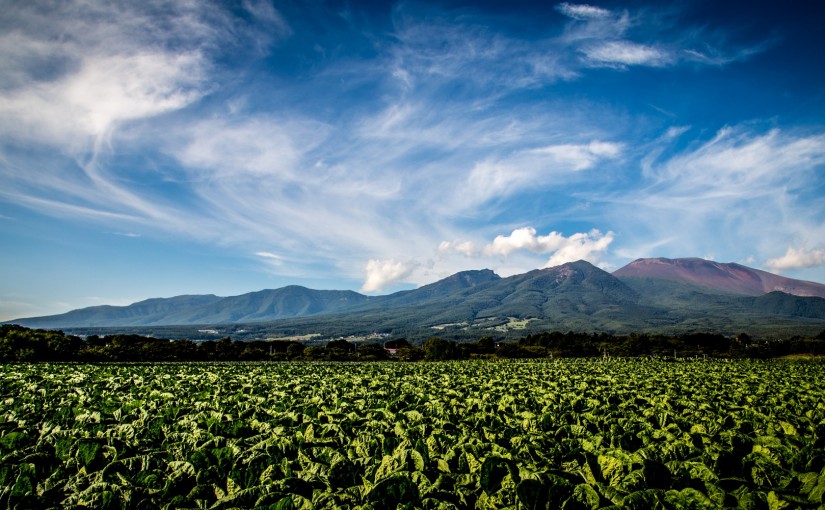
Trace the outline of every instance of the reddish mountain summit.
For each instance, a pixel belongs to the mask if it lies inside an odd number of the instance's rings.
[[[757,296],[774,291],[778,291],[798,296],[816,296],[825,298],[825,285],[818,283],[788,278],[734,263],[722,263],[696,258],[669,259],[665,258],[651,258],[636,260],[614,272],[614,276],[620,279],[631,278],[656,279],[680,282],[734,294]]]

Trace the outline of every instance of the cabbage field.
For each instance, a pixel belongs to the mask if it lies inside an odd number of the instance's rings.
[[[550,360],[523,362],[185,364],[0,364],[0,506],[4,508],[558,508],[566,509],[629,508],[825,508],[825,364],[815,361],[715,361],[614,360]]]

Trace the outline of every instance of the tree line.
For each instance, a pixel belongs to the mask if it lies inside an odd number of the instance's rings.
[[[825,330],[815,337],[794,337],[784,340],[761,341],[744,334],[733,337],[709,333],[696,333],[672,336],[635,333],[619,336],[606,333],[546,332],[528,335],[516,341],[502,341],[486,335],[473,342],[456,342],[433,336],[417,346],[404,339],[395,339],[382,343],[355,343],[342,339],[329,341],[323,346],[308,346],[296,341],[234,341],[228,337],[211,341],[169,340],[131,334],[80,337],[65,334],[61,331],[32,329],[14,325],[2,325],[0,329],[0,362],[47,362],[264,361],[376,361],[383,360],[416,361],[457,360],[483,358],[519,358],[624,356],[727,357],[768,358],[796,354],[825,355]]]

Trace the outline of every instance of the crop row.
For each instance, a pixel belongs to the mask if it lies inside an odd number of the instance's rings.
[[[354,363],[93,365],[25,364],[0,366],[0,506],[24,508],[395,508],[723,508],[821,508],[825,486],[825,364],[814,362],[761,362],[747,361],[667,362],[660,360],[558,360],[535,362]]]

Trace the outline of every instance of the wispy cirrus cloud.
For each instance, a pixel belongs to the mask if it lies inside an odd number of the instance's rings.
[[[5,158],[10,162],[0,170],[11,194],[57,207],[53,210],[98,209],[103,216],[128,212],[136,217],[172,225],[176,216],[174,207],[129,189],[127,176],[119,175],[112,167],[110,158],[114,152],[114,134],[120,126],[186,109],[212,91],[217,73],[211,58],[229,47],[271,40],[286,32],[288,28],[255,2],[246,3],[272,30],[269,34],[230,15],[219,6],[208,2],[197,5],[162,0],[146,2],[63,2],[54,5],[14,4],[3,19],[15,21],[0,32],[0,64],[6,72],[0,82],[0,133],[6,141]],[[37,173],[23,170],[29,163],[29,154],[52,152],[51,161],[40,165]],[[30,148],[25,154],[7,149],[13,144]]]
[[[722,42],[712,45],[705,41],[698,39],[692,43],[692,47],[685,47],[680,50],[679,58],[689,62],[694,62],[705,65],[719,66],[720,67],[736,62],[746,61],[774,47],[780,43],[778,37],[770,37],[756,44],[745,46],[740,46],[729,48]]]
[[[643,65],[657,67],[669,64],[672,60],[671,56],[663,49],[627,41],[609,41],[584,48],[583,51],[589,61],[595,65]]]
[[[664,137],[655,143],[652,160],[644,160],[643,185],[636,192],[624,197],[616,195],[606,198],[606,211],[623,219],[623,244],[649,247],[660,255],[681,256],[686,253],[711,253],[733,251],[744,243],[753,250],[749,255],[755,260],[767,260],[766,267],[777,269],[810,267],[820,252],[790,248],[782,257],[776,253],[777,247],[798,244],[817,246],[825,233],[820,220],[825,209],[825,203],[809,194],[822,186],[821,170],[825,164],[825,135],[821,132],[787,132],[774,128],[761,131],[751,126],[730,126],[719,130],[709,139],[696,141],[681,151],[663,153],[663,147],[674,141],[674,137]],[[635,252],[635,256],[649,256],[654,254]],[[673,235],[677,224],[679,235]]]
[[[649,9],[643,9],[633,12],[626,10],[611,10],[586,4],[563,3],[556,6],[558,11],[573,20],[559,39],[566,50],[580,54],[582,58],[579,64],[588,67],[609,67],[621,70],[631,66],[666,67],[686,63],[719,66],[746,60],[767,50],[778,43],[775,36],[769,36],[762,40],[749,45],[732,46],[722,33],[710,29],[706,26],[685,28],[675,24],[676,11],[662,13]]]
[[[587,4],[573,4],[564,2],[556,6],[557,10],[568,17],[580,20],[601,19],[610,17],[611,13],[609,10],[599,7]]]
[[[471,241],[461,241],[458,240],[454,241],[442,241],[439,245],[438,249],[439,253],[443,254],[451,252],[456,252],[468,257],[475,257],[479,255],[476,245]]]
[[[488,29],[488,19],[463,12],[442,11],[422,18],[410,4],[399,4],[394,11],[394,33],[397,43],[390,46],[392,78],[408,92],[436,92],[457,81],[463,83],[462,87],[453,90],[453,95],[467,96],[482,88],[495,96],[518,90],[576,78],[579,73],[566,62],[564,52],[553,51],[561,48],[550,38],[540,41],[520,39]]]
[[[765,51],[772,44],[767,41],[732,49],[713,33],[705,33],[705,27],[678,27],[670,23],[661,28],[663,19],[650,9],[642,9],[632,13],[625,9],[613,10],[587,4],[565,3],[556,4],[556,10],[571,20],[560,33],[549,31],[541,38],[524,39],[490,29],[490,20],[471,11],[460,9],[454,11],[429,9],[424,17],[414,3],[398,4],[394,10],[394,36],[397,42],[389,46],[391,77],[407,94],[444,92],[448,87],[453,99],[471,95],[475,91],[483,88],[490,99],[505,96],[515,91],[535,88],[558,82],[580,79],[590,67],[610,67],[620,70],[632,66],[666,67],[686,62],[716,66],[742,60]]]
[[[185,167],[198,173],[205,172],[210,178],[225,179],[238,179],[242,178],[265,179],[277,177],[286,181],[304,180],[308,176],[300,170],[306,165],[302,158],[325,138],[326,126],[318,122],[288,118],[280,119],[251,116],[236,118],[225,116],[201,121],[181,128],[182,136],[169,140],[169,150]]]
[[[85,150],[83,137],[101,137],[117,122],[151,116],[183,107],[202,95],[208,64],[205,52],[216,37],[214,25],[223,23],[218,12],[206,4],[203,9],[176,3],[156,2],[133,4],[126,2],[95,3],[63,2],[49,7],[36,4],[15,4],[6,19],[15,19],[16,25],[7,27],[0,39],[0,62],[13,78],[4,81],[0,98],[0,128],[9,129],[12,115],[17,121],[15,135],[52,141],[76,150]],[[165,13],[175,13],[175,18],[166,18]],[[167,21],[173,19],[172,27]]]
[[[398,83],[398,75],[408,80],[397,91],[405,102],[392,102],[373,122],[358,115],[352,123],[362,128],[342,139],[377,157],[382,171],[366,171],[361,159],[341,148],[325,149],[317,160],[304,159],[321,140],[329,141],[326,121],[281,116],[281,123],[262,116],[237,120],[217,118],[202,121],[184,129],[190,138],[171,152],[188,169],[210,172],[208,177],[256,174],[253,178],[293,175],[292,193],[314,187],[305,180],[335,184],[343,191],[392,195],[404,189],[399,176],[388,169],[406,167],[411,151],[426,149],[438,151],[511,144],[532,127],[511,115],[509,120],[490,110],[491,100],[479,101],[478,96],[451,98],[454,105],[444,112],[443,87],[456,91],[471,83],[499,89],[501,93],[577,77],[581,67],[568,57],[556,62],[554,55],[574,54],[578,50],[573,37],[522,40],[487,28],[485,18],[449,11],[426,17],[408,6],[400,6],[394,14],[395,41],[385,46],[385,58],[394,63],[389,74],[382,75],[384,68],[364,64],[365,75],[376,82]],[[40,71],[27,62],[48,59],[60,63],[33,87],[9,87],[4,93],[6,118],[23,118],[30,132],[61,142],[85,175],[80,179],[61,170],[52,175],[53,191],[77,189],[76,200],[83,196],[107,213],[127,207],[136,216],[174,226],[180,214],[174,204],[125,188],[124,179],[100,158],[87,159],[111,143],[111,129],[121,123],[150,118],[189,107],[214,89],[217,69],[211,58],[230,35],[246,34],[247,40],[266,41],[265,31],[245,25],[212,3],[196,10],[183,5],[158,2],[144,8],[128,5],[65,4],[58,25],[47,29],[45,12],[34,7],[19,13],[28,25],[44,28],[43,37],[30,36],[38,31],[11,30],[7,36],[20,43],[2,46],[16,49],[6,56],[8,76],[24,76],[17,81],[29,83]],[[575,142],[510,152],[510,156],[495,155],[461,163],[475,169],[470,179],[479,183],[476,197],[481,200],[509,193],[537,180],[538,167],[585,169],[610,155]],[[627,14],[589,6],[565,3],[558,11],[580,20],[610,19],[611,33],[591,36],[588,41],[619,36],[627,29]],[[269,28],[270,40],[294,33],[284,17],[265,3],[244,2],[245,9]],[[48,34],[60,32],[72,34],[58,49]],[[25,194],[32,181],[21,172],[13,175]],[[507,162],[525,163],[525,168],[512,171]],[[201,183],[194,195],[212,195]],[[437,168],[423,179],[442,175]],[[349,128],[345,124],[336,134],[341,135]],[[456,121],[447,120],[451,109]]]
[[[78,62],[76,70],[55,80],[28,87],[7,91],[0,98],[0,128],[6,136],[41,142],[52,142],[70,151],[82,151],[94,148],[89,145],[108,134],[116,123],[155,115],[179,109],[191,103],[202,95],[199,86],[204,75],[202,58],[196,53],[169,54],[157,53],[138,53],[129,55],[101,55],[95,58],[85,57]]]
[[[695,199],[718,197],[735,197],[754,198],[758,196],[775,194],[778,189],[790,187],[798,188],[807,182],[806,175],[825,163],[825,134],[797,135],[772,129],[762,135],[742,128],[726,127],[717,132],[712,139],[693,149],[672,157],[664,164],[653,170],[650,176],[670,195],[690,196]]]
[[[621,143],[596,140],[583,144],[559,144],[516,151],[504,158],[492,158],[476,163],[467,180],[467,185],[460,190],[468,203],[475,204],[495,198],[509,195],[529,187],[536,188],[551,186],[568,180],[570,174],[593,168],[602,161],[614,159],[620,156],[623,147]]]
[[[273,261],[277,261],[279,262],[283,260],[283,257],[277,254],[269,252],[261,251],[262,252],[257,252],[253,255],[260,257]]]
[[[279,254],[267,251],[259,251],[254,253],[254,256],[258,258],[267,267],[269,272],[276,274],[283,271],[287,262],[285,258]]]

